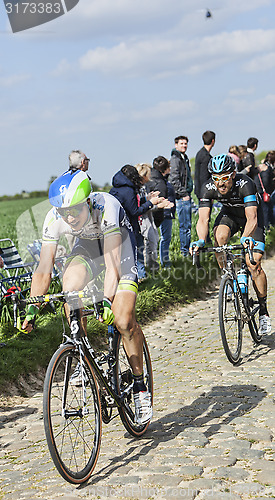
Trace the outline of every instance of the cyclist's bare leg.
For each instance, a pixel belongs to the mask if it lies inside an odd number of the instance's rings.
[[[112,306],[112,310],[115,317],[115,325],[121,334],[123,339],[123,343],[134,375],[141,375],[143,370],[142,360],[143,358],[143,340],[144,338],[142,330],[136,320],[135,313],[136,294],[134,292],[125,290],[119,290],[116,294]]]
[[[82,262],[72,261],[67,267],[64,272],[62,282],[63,280],[63,291],[71,291],[82,290],[86,285],[89,281],[89,275],[85,266]],[[87,336],[87,318],[82,318],[81,320],[82,328]],[[68,304],[65,304],[65,312],[69,323],[70,311]],[[81,302],[79,302],[79,306],[81,309]]]
[[[216,246],[222,246],[226,244],[229,240],[231,235],[231,231],[229,227],[223,224],[218,226],[214,229],[215,245]],[[220,268],[224,268],[226,265],[226,261],[224,253],[216,253],[215,256],[216,254],[217,261]]]
[[[253,252],[253,257],[256,263],[256,265],[252,265],[249,259],[248,255],[246,255],[246,262],[249,269],[251,273],[254,288],[258,298],[266,297],[267,295],[267,280],[266,275],[264,271],[261,266],[262,254],[261,254],[257,252]]]

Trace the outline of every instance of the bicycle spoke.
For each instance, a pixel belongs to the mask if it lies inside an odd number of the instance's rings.
[[[62,346],[53,358],[49,366],[45,381],[44,397],[45,409],[44,419],[46,435],[50,451],[55,464],[61,475],[67,480],[73,483],[81,483],[89,477],[96,463],[99,450],[101,431],[101,414],[98,390],[94,377],[85,357],[83,369],[84,368],[87,379],[85,380],[86,402],[85,407],[83,401],[83,387],[81,381],[76,383],[72,377],[79,362],[79,356],[77,352],[67,347]],[[69,363],[70,371],[66,371],[68,366],[67,362],[69,355],[71,359]],[[88,411],[84,415],[84,408]]]

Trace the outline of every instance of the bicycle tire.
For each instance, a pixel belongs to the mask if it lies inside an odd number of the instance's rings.
[[[259,327],[258,329],[259,321],[259,302],[254,289],[252,279],[249,280],[248,300],[248,304],[250,311],[255,309],[255,305],[257,305],[255,314],[252,315],[250,320],[248,323],[250,334],[253,340],[256,344],[260,344],[262,340],[263,336],[259,332]]]
[[[58,471],[65,480],[74,484],[80,484],[86,482],[92,474],[98,458],[101,440],[102,425],[101,408],[98,387],[94,374],[88,359],[84,356],[86,398],[88,414],[82,414],[83,388],[73,385],[71,377],[79,360],[79,353],[72,344],[64,344],[54,354],[49,364],[45,377],[43,399],[44,428],[48,446],[52,459]],[[64,396],[65,401],[64,410],[62,410],[62,400]],[[73,415],[73,412],[78,412],[78,415]]]
[[[233,281],[229,275],[224,275],[221,280],[219,292],[219,322],[222,341],[225,353],[229,361],[234,365],[238,363],[241,355],[242,341],[242,320],[240,316],[240,304],[238,294],[234,292]]]
[[[127,356],[123,346],[121,335],[117,332],[114,339],[114,346],[115,358],[116,360],[114,370],[115,386],[116,390],[119,395],[124,391],[127,386],[133,382],[132,370]],[[134,420],[135,409],[134,408],[133,391],[131,390],[127,397],[127,402],[133,413],[133,418],[129,415],[123,406],[118,408],[119,414],[122,422],[127,431],[134,437],[141,437],[146,431],[150,422],[142,425],[136,424]],[[151,401],[153,405],[153,375],[149,349],[146,341],[144,338],[143,347],[143,370],[145,383],[151,395]]]

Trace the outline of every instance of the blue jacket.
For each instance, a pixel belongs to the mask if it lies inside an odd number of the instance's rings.
[[[137,197],[138,190],[132,182],[119,170],[114,176],[112,180],[112,184],[113,186],[110,191],[110,194],[116,197],[119,201],[123,207],[129,219],[135,233],[136,234],[140,232],[138,217],[153,207],[153,204],[149,201],[147,201],[140,206],[138,206]]]

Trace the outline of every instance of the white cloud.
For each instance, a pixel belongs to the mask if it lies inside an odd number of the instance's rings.
[[[274,68],[275,66],[275,52],[270,52],[270,53],[259,56],[254,58],[250,61],[244,66],[245,71],[253,73],[254,72],[262,72],[267,71]]]
[[[264,116],[266,112],[270,112],[275,109],[275,94],[267,94],[266,96],[256,99],[239,99],[229,98],[225,100],[222,106],[224,106],[230,109],[231,113],[238,115],[246,116],[248,119],[248,116],[253,116],[253,117],[257,114],[261,114],[261,112]]]
[[[23,75],[17,75],[1,76],[0,74],[0,87],[9,87],[18,85],[22,83],[23,82],[25,82],[31,78],[31,76],[26,74],[25,75],[21,74]]]
[[[229,96],[234,97],[250,95],[253,95],[255,92],[255,87],[245,87],[247,88],[243,88],[231,89],[229,92]]]
[[[56,68],[52,72],[52,76],[58,77],[61,76],[65,75],[70,72],[71,68],[71,64],[69,63],[67,59],[63,58],[58,64]]]
[[[198,74],[228,63],[246,60],[252,55],[263,53],[275,45],[275,30],[258,30],[224,32],[191,40],[185,39],[170,39],[163,36],[159,38],[154,37],[141,41],[130,40],[128,43],[122,42],[109,48],[99,47],[88,51],[79,59],[80,69],[97,71],[105,74],[113,74],[133,77],[148,75],[152,77],[158,77],[181,72],[187,74]]]
[[[198,105],[193,101],[183,101],[171,100],[157,103],[156,105],[142,110],[132,112],[132,119],[135,120],[159,119],[178,118],[176,117],[183,116],[186,118],[186,116],[192,114],[198,110]]]

